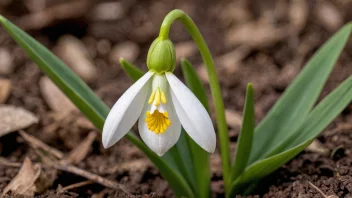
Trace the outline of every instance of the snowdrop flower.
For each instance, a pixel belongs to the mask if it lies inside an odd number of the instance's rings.
[[[161,156],[177,143],[181,133],[181,125],[192,139],[205,150],[209,152],[214,152],[216,144],[216,137],[212,122],[206,110],[196,97],[172,72],[175,67],[175,53],[173,45],[170,40],[166,40],[156,39],[151,46],[148,54],[147,63],[149,71],[129,88],[114,105],[106,119],[103,130],[102,141],[105,148],[110,147],[122,138],[132,127],[138,121],[138,127],[141,138],[151,150]]]

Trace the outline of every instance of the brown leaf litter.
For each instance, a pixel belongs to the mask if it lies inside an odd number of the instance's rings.
[[[22,108],[13,106],[11,105],[0,105],[0,137],[12,132],[22,129],[23,129],[33,124],[35,124],[39,122],[38,118],[32,113]]]

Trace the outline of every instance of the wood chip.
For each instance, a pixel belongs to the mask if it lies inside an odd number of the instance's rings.
[[[65,36],[60,37],[56,47],[54,48],[54,52],[79,76],[86,82],[90,82],[96,78],[97,74],[97,69],[93,63],[92,61],[89,53],[83,42],[82,42],[78,39],[74,37],[69,35],[65,35]]]
[[[26,157],[21,168],[18,173],[8,185],[7,185],[3,191],[2,196],[6,195],[10,191],[14,194],[23,195],[27,196],[34,197],[34,194],[36,191],[35,181],[39,178],[41,170],[40,171],[40,166],[36,165],[33,165],[31,161]]]
[[[229,109],[226,109],[225,111],[226,121],[229,126],[233,128],[237,128],[241,127],[242,123],[242,117],[240,113]]]
[[[39,84],[41,93],[48,106],[54,111],[57,112],[64,114],[68,113],[76,109],[77,109],[74,105],[58,87],[47,77],[45,76],[40,79],[40,80]]]
[[[0,105],[0,137],[12,132],[22,129],[26,128],[31,125],[35,124],[39,122],[38,118],[32,113],[24,109],[17,107],[9,105]]]
[[[87,155],[91,148],[91,146],[96,137],[96,132],[92,131],[93,132],[90,132],[86,138],[76,147],[63,159],[63,162],[69,164],[77,164],[83,160]]]
[[[0,79],[0,104],[5,102],[7,99],[9,97],[12,85],[11,81],[9,79],[1,78]]]

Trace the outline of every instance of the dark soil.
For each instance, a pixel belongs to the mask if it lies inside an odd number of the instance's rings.
[[[146,72],[146,54],[150,44],[157,36],[162,19],[171,10],[177,8],[182,9],[189,14],[198,26],[208,44],[217,64],[226,109],[236,112],[242,112],[246,85],[249,81],[254,83],[257,121],[261,120],[313,53],[340,27],[352,19],[352,2],[341,0],[328,1],[308,0],[287,1],[275,0],[261,0],[179,1],[174,0],[162,1],[143,0],[99,1],[89,1],[87,8],[81,14],[76,10],[65,9],[67,18],[57,17],[45,24],[35,25],[36,20],[29,20],[24,24],[21,20],[30,18],[33,13],[70,2],[63,0],[58,1],[50,0],[16,0],[0,2],[0,13],[16,23],[49,48],[53,50],[64,35],[71,34],[83,42],[97,70],[93,80],[88,81],[89,85],[110,107],[132,83],[116,61],[110,60],[112,46],[118,45],[127,40],[134,42],[138,47],[140,52],[133,62]],[[336,195],[340,197],[352,197],[352,107],[351,105],[316,139],[325,152],[315,149],[307,149],[291,161],[263,180],[250,197],[317,197],[324,197],[308,183],[310,182],[327,195]],[[0,75],[5,78],[10,79],[13,85],[11,93],[5,104],[9,104],[22,107],[36,114],[41,119],[39,124],[29,127],[26,131],[51,146],[67,153],[82,141],[91,130],[98,131],[77,122],[85,118],[79,113],[72,113],[63,121],[58,121],[39,88],[39,82],[43,74],[14,42],[3,29],[0,29],[0,48],[6,50],[13,60],[13,70]],[[104,150],[98,134],[87,157],[76,166],[118,182],[134,195],[145,197],[173,197],[173,193],[151,162],[134,146],[126,140],[122,140],[110,149]],[[109,189],[98,184],[94,184],[59,193],[60,188],[86,179],[66,172],[59,172],[52,186],[37,197],[126,197],[122,192]],[[34,162],[39,158],[18,133],[13,133],[0,138],[0,146],[1,156],[12,162],[23,162],[26,155]],[[323,92],[322,98],[352,73],[352,48],[351,42],[343,52]],[[212,155],[212,187],[213,197],[224,197],[223,191],[219,151]],[[110,15],[106,18],[99,18],[102,11],[98,12],[96,8],[107,2],[117,2],[124,13],[120,16]],[[0,165],[0,186],[1,192],[17,173],[19,168]],[[191,39],[180,24],[175,24],[170,35],[176,46]],[[201,65],[201,59],[198,53],[189,53],[185,52],[185,56],[195,65],[208,88]],[[245,29],[252,39],[247,39],[237,30],[243,26],[255,23],[263,29]],[[231,148],[235,148],[239,127],[230,123]],[[45,20],[56,13],[48,11]],[[178,67],[174,73],[181,77],[181,72]],[[111,7],[105,7],[103,12],[108,12]],[[55,124],[55,130],[48,129]],[[81,3],[86,1],[76,0]]]

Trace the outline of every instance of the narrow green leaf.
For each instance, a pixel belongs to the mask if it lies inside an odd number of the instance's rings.
[[[252,146],[253,136],[255,126],[255,122],[254,105],[253,87],[251,83],[249,83],[247,87],[247,91],[244,109],[243,114],[243,118],[242,127],[237,143],[235,159],[232,169],[232,180],[234,180],[244,171],[247,166],[247,164],[251,150]]]
[[[193,162],[195,174],[196,182],[198,189],[198,193],[197,197],[201,197],[203,198],[210,197],[210,181],[211,177],[210,173],[209,154],[194,142],[187,134],[185,134],[191,154],[191,159]],[[187,85],[208,111],[209,113],[209,107],[208,100],[205,89],[199,77],[189,61],[182,59],[181,64],[182,71]]]
[[[291,149],[263,160],[258,161],[247,168],[246,169],[236,180],[232,182],[231,187],[231,189],[228,196],[226,197],[234,197],[237,195],[236,194],[240,193],[249,186],[250,186],[250,182],[258,180],[269,174],[286,163],[302,151],[310,144],[312,140],[309,140]]]
[[[183,128],[179,139],[175,146],[171,148],[169,152],[173,157],[174,161],[176,161],[178,168],[189,184],[197,197],[198,192],[199,188],[196,185],[195,169],[192,158],[191,154],[191,150],[188,145],[187,138],[189,138]]]
[[[125,58],[120,58],[120,63],[125,72],[128,76],[128,77],[134,81],[136,81],[144,75],[144,72],[140,69],[124,59]]]
[[[255,146],[252,150],[249,162],[250,164],[265,157],[275,149],[282,141],[286,136],[291,136],[306,119],[313,106],[317,100],[324,85],[331,71],[347,41],[351,32],[352,24],[346,25],[324,44],[310,60],[299,75],[296,78],[266,116],[256,129],[254,136],[253,143]]]
[[[347,105],[351,103],[352,99],[352,76],[347,79],[332,92],[327,96],[315,107],[301,127],[293,134],[295,135],[287,139],[287,141],[282,144],[282,149],[287,149],[292,147],[302,142],[313,139],[319,135],[343,110]]]
[[[105,119],[110,109],[97,97],[91,89],[58,58],[42,45],[30,36],[2,16],[0,14],[0,22],[7,31],[13,38],[26,52],[29,56],[38,66],[66,95],[98,129],[102,129]],[[167,163],[148,148],[141,140],[131,133],[128,133],[125,137],[143,151],[158,168],[162,175],[169,183],[169,184],[177,196],[195,197],[189,186],[182,176]]]

